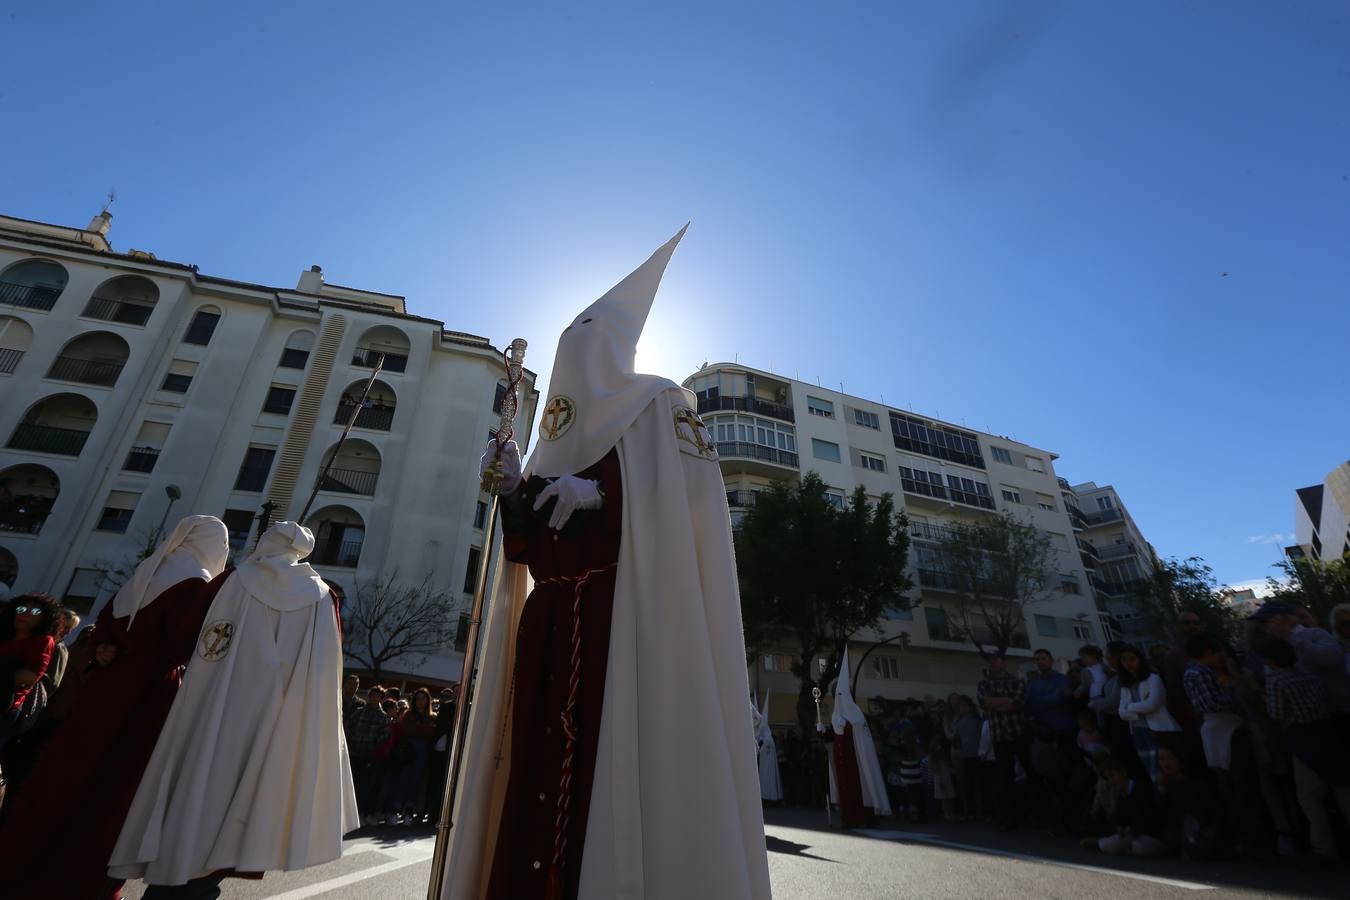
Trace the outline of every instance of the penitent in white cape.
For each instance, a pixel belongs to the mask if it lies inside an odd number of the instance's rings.
[[[872,808],[879,815],[890,816],[891,809],[875,746],[865,716],[852,697],[850,684],[851,676],[847,648],[845,648],[836,687],[831,724],[836,734],[843,734],[846,725],[851,724],[853,747],[856,755],[861,787],[863,805]],[[837,801],[837,786],[831,768],[830,779],[832,798]],[[831,748],[831,752],[836,752],[842,745],[835,743]]]
[[[783,788],[775,739],[768,718],[769,694],[767,690],[764,699],[755,719],[761,794],[762,799],[774,802],[783,800]]]
[[[632,274],[580,314],[560,339],[549,395],[556,417],[546,411],[527,471],[544,476],[575,474],[616,448],[623,479],[622,535],[616,578],[603,709],[579,886],[579,900],[765,900],[770,892],[755,746],[747,733],[748,686],[738,592],[725,490],[715,450],[698,425],[693,395],[666,378],[634,373],[635,348],[660,280],[683,230]],[[458,794],[442,900],[477,900],[486,890],[509,765],[510,745],[501,743],[509,699],[516,631],[528,588],[525,567],[507,563],[488,611],[478,689],[470,719],[462,786]]]
[[[224,869],[248,872],[301,869],[339,858],[343,833],[359,826],[341,715],[341,643],[328,587],[308,564],[297,562],[315,546],[311,532],[294,523],[279,523],[262,537],[254,554],[229,575],[213,601],[184,680],[140,784],[110,862],[110,874],[119,878],[142,878],[150,884],[174,885]]]

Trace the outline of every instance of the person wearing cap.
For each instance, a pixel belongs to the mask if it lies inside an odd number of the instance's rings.
[[[1331,703],[1333,712],[1336,716],[1350,715],[1350,678],[1347,674],[1345,652],[1337,639],[1321,628],[1307,627],[1299,622],[1297,606],[1285,602],[1272,600],[1265,603],[1249,619],[1265,623],[1267,635],[1287,641],[1297,653],[1299,669],[1320,679]]]

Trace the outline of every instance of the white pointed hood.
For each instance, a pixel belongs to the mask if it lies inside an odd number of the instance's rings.
[[[635,373],[636,347],[664,272],[676,246],[687,229],[687,225],[638,268],[577,316],[560,337],[548,388],[549,394],[538,431],[540,438],[526,466],[526,476],[553,477],[580,472],[603,458],[656,395],[679,386],[665,377]]]
[[[142,561],[111,601],[113,615],[117,618],[129,618],[127,629],[132,627],[136,613],[170,587],[191,578],[211,580],[223,571],[229,556],[228,530],[220,519],[205,514],[184,517],[148,558]]]
[[[315,545],[312,533],[306,528],[294,522],[282,522],[270,527],[259,540],[254,553],[234,571],[234,577],[238,577],[247,593],[265,605],[279,611],[294,611],[319,602],[328,594],[329,588],[309,563],[299,561],[311,553]]]
[[[831,723],[836,734],[843,734],[846,723],[853,723],[855,730],[866,727],[865,716],[852,697],[850,686],[851,676],[847,648],[845,648],[836,685]]]

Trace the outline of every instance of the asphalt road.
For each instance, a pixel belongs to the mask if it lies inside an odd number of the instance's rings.
[[[1197,863],[1178,859],[1122,860],[1079,849],[1074,841],[1029,831],[1001,833],[981,824],[914,826],[870,832],[843,832],[827,828],[821,812],[769,811],[767,832],[774,897],[780,900],[815,898],[962,898],[1033,897],[1039,900],[1163,900],[1167,898],[1343,898],[1350,895],[1345,872],[1304,872],[1285,866],[1248,863]],[[386,828],[362,830],[348,840],[342,860],[304,872],[272,874],[260,882],[227,881],[223,897],[229,900],[301,900],[313,897],[349,900],[419,900],[426,895],[433,839],[429,828]],[[133,884],[124,895],[140,899],[141,890]]]

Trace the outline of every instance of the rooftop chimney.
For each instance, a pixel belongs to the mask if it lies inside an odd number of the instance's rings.
[[[105,238],[110,229],[111,217],[111,213],[106,210],[102,211],[91,220],[86,231],[96,233]]]
[[[313,265],[308,271],[302,272],[297,288],[300,292],[317,295],[321,294],[324,281],[321,266]]]

